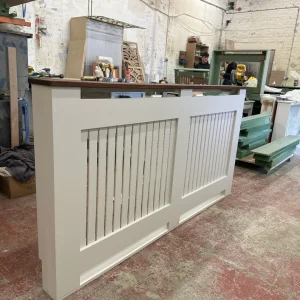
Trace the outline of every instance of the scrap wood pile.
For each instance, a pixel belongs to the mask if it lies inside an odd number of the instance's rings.
[[[265,168],[265,170],[269,171],[275,168],[287,160],[292,157],[300,140],[300,137],[296,136],[287,136],[275,141],[271,143],[256,149],[252,151],[254,154],[255,164],[261,166]]]
[[[238,143],[237,158],[242,159],[250,155],[251,155],[253,149],[255,149],[264,145],[267,143],[269,136],[272,131],[271,128],[272,123],[270,122],[271,114],[262,114],[260,115],[251,116],[243,118],[241,126],[239,139]]]

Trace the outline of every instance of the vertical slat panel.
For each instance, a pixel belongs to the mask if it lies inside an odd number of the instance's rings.
[[[121,223],[121,212],[122,198],[122,194],[123,162],[123,157],[124,151],[123,153],[124,141],[124,126],[122,126],[117,128],[116,154],[116,158],[115,183],[115,190],[114,211],[114,228],[113,226],[114,231],[120,229]]]
[[[171,203],[171,193],[173,177],[174,158],[175,156],[176,139],[177,131],[177,121],[172,119],[171,124],[170,137],[169,150],[168,161],[167,178],[166,182],[165,201],[165,205]]]
[[[107,161],[107,136],[108,132],[107,128],[99,130],[98,140],[99,144],[98,149],[98,195],[97,218],[97,239],[102,238],[105,234],[105,215],[106,195]]]
[[[213,148],[212,150],[214,136],[215,130],[215,114],[211,114],[209,119],[210,121],[209,142],[208,140],[208,152],[206,158],[206,169],[205,173],[206,173],[204,185],[205,187],[209,182],[210,174],[210,170],[212,166],[213,162],[212,153]]]
[[[158,148],[159,128],[159,122],[154,122],[153,133],[152,148],[151,167],[150,183],[149,192],[148,209],[148,213],[153,212],[154,206],[155,186],[156,169],[157,165],[157,156]]]
[[[80,200],[81,198],[80,207],[80,246],[82,247],[86,246],[87,242],[87,235],[86,237],[87,231],[87,180],[88,182],[87,173],[87,156],[88,158],[87,148],[88,132],[86,131],[81,133],[81,139],[80,160],[80,170],[83,174],[82,175],[83,180],[84,178],[84,182],[82,184],[81,195]]]
[[[224,176],[227,176],[228,162],[230,153],[232,134],[234,118],[234,112],[230,112],[229,115],[229,122],[228,133],[226,149],[226,153],[224,161]]]
[[[206,116],[206,124],[207,122],[205,137],[204,135],[205,142],[205,146],[203,160],[202,174],[201,183],[201,187],[204,187],[205,185],[207,173],[207,169],[208,159],[207,159],[209,151],[210,151],[209,146],[210,135],[211,119],[211,115],[207,115],[209,116]]]
[[[198,115],[196,118],[195,116],[195,132],[194,137],[195,135],[193,149],[193,154],[191,166],[191,173],[190,177],[189,188],[190,192],[195,191],[197,188],[195,184],[195,178],[197,177],[195,173],[196,173],[197,167],[197,163],[199,155],[198,156],[199,149],[198,149],[200,137],[199,139],[199,129],[200,119]]]
[[[148,204],[149,188],[150,182],[151,162],[152,147],[153,131],[153,123],[149,123],[147,124],[146,145],[145,163],[144,178],[143,190],[142,211],[142,216],[143,216],[147,215],[148,211]]]
[[[130,187],[129,208],[129,218],[128,220],[129,224],[134,221],[134,217],[136,202],[136,196],[137,176],[137,170],[138,162],[139,156],[138,158],[139,144],[139,139],[140,125],[133,125],[132,142],[131,162],[131,166]]]
[[[220,140],[221,122],[221,114],[217,114],[216,117],[217,118],[216,125],[216,130],[215,128],[216,133],[215,135],[214,152],[213,156],[214,158],[214,164],[211,171],[211,177],[210,182],[213,182],[217,180],[218,179],[217,174],[217,167],[219,155],[220,144]]]
[[[121,227],[127,226],[128,222],[128,211],[130,183],[130,178],[131,156],[131,152],[132,130],[132,126],[130,125],[125,127],[124,149],[124,159],[123,180],[123,187],[122,208]]]
[[[198,116],[197,118],[198,128],[198,137],[196,149],[196,155],[195,168],[193,182],[193,186],[194,190],[197,190],[199,188],[198,183],[198,177],[200,164],[201,146],[202,142],[203,126],[203,118],[202,116]]]
[[[192,117],[190,123],[191,121],[189,135],[189,139],[188,152],[185,178],[184,191],[184,195],[188,194],[189,192],[189,185],[191,169],[191,160],[193,151],[194,137],[195,121],[195,117]]]
[[[224,153],[224,147],[226,128],[226,113],[221,113],[221,120],[222,126],[221,130],[220,143],[220,155],[218,159],[218,163],[217,174],[218,178],[221,178],[222,176],[222,164]]]
[[[111,127],[108,131],[108,144],[107,167],[107,193],[106,204],[105,227],[105,235],[107,235],[111,233],[113,228],[112,226],[113,222],[113,211],[114,193],[115,171],[115,167],[116,133],[116,127]]]
[[[88,174],[88,244],[94,242],[96,239],[96,221],[97,189],[97,158],[98,130],[89,130],[89,152],[88,159],[89,163]]]
[[[160,192],[160,207],[164,206],[165,204],[165,196],[167,177],[168,164],[169,154],[170,139],[171,125],[171,121],[169,120],[167,121],[166,122],[165,129],[164,144],[163,148],[164,148],[163,154],[162,167],[161,185]]]
[[[227,146],[229,133],[230,119],[230,113],[226,112],[228,113],[225,113],[225,127],[223,148],[223,152],[221,164],[221,177],[224,177],[225,175],[225,162],[227,154]]]
[[[201,144],[199,156],[199,163],[197,179],[197,184],[198,188],[201,188],[201,183],[203,174],[204,156],[205,145],[206,141],[205,139],[207,127],[207,123],[206,120],[207,116],[201,116],[200,125],[201,127],[202,125],[201,138]]]
[[[141,218],[142,214],[142,201],[143,193],[144,173],[145,152],[145,147],[146,135],[147,125],[145,124],[141,124],[140,128],[139,147],[139,153],[138,170],[138,174],[136,199],[135,218],[135,220]]]
[[[163,151],[164,147],[165,129],[165,121],[161,121],[160,123],[159,121],[159,133],[158,152],[157,159],[156,178],[155,190],[154,203],[154,210],[156,210],[159,208],[160,204],[160,193],[161,183],[162,167]]]

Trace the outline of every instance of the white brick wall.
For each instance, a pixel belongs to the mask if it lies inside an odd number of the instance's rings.
[[[293,71],[300,72],[300,37],[298,12],[300,5],[300,0],[266,0],[260,1],[256,0],[236,0],[236,8],[242,9],[233,15],[227,15],[226,19],[232,19],[232,23],[223,31],[223,38],[234,40],[236,49],[276,49],[274,68],[272,69],[285,71],[290,78],[289,85],[293,83]]]
[[[206,33],[209,35],[204,35],[200,34],[202,40],[210,46],[210,49],[217,47],[220,39],[220,32],[214,32],[212,26],[218,29],[221,27],[223,12],[219,9],[209,5],[199,0],[145,0],[148,4],[154,5],[161,11],[168,14],[170,4],[170,16],[176,16],[185,13],[204,20],[209,21],[212,25],[209,29],[200,21],[187,16],[181,16],[177,18],[171,17],[168,25],[168,17],[163,14],[148,7],[139,0],[93,0],[94,4],[93,14],[105,16],[141,26],[146,28],[145,30],[129,29],[125,30],[125,35],[123,39],[138,42],[142,60],[145,66],[145,71],[152,79],[155,73],[159,73],[161,77],[165,74],[164,61],[165,57],[169,58],[168,69],[168,78],[170,82],[174,82],[174,69],[177,65],[180,50],[185,50],[188,36],[195,35],[195,33]],[[37,47],[35,39],[29,41],[29,64],[38,69],[45,67],[50,67],[54,73],[65,73],[65,68],[68,42],[69,40],[69,22],[72,17],[87,15],[87,0],[41,0],[27,4],[27,13],[26,18],[34,23],[36,15],[45,19],[48,31],[48,35],[42,38],[42,42],[41,47]],[[227,4],[228,0],[206,0],[214,4],[225,8]],[[184,27],[177,22],[185,22]],[[19,7],[18,11],[20,16],[21,11]],[[34,32],[34,24],[32,29]]]

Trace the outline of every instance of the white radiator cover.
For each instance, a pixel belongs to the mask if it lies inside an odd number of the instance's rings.
[[[39,254],[42,261],[43,289],[54,299],[63,299],[78,289],[203,210],[228,195],[231,191],[237,145],[245,95],[245,91],[241,90],[239,95],[192,97],[192,90],[182,91],[181,97],[170,98],[110,99],[81,99],[80,88],[62,88],[33,85],[33,103],[35,136]]]

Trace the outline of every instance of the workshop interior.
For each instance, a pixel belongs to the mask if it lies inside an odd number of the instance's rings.
[[[60,300],[64,299],[139,300],[155,299],[170,300],[263,300],[300,299],[300,196],[300,65],[299,30],[300,0],[272,1],[220,0],[0,0],[0,300]]]

